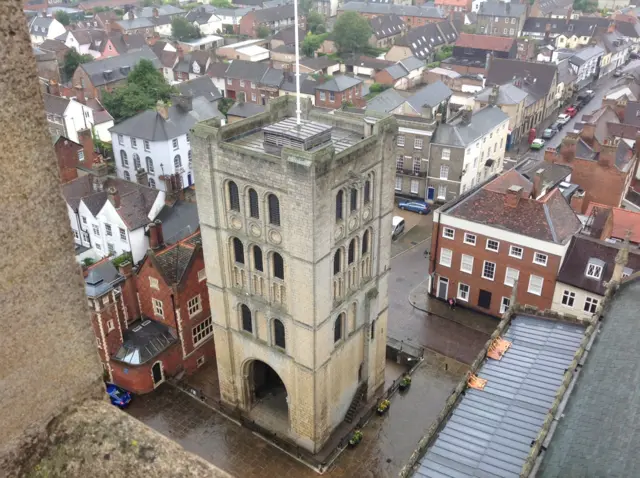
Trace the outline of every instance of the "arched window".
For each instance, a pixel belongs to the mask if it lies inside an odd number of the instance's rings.
[[[244,250],[242,242],[237,238],[233,238],[234,259],[236,263],[244,264],[245,263],[244,258]]]
[[[253,252],[254,268],[259,271],[263,272],[264,271],[263,266],[263,257],[261,249],[259,246],[253,246]]]
[[[275,277],[284,280],[284,268],[283,259],[281,255],[277,252],[273,254],[272,258],[273,264],[273,273]]]
[[[370,237],[369,230],[366,230],[363,235],[362,244],[362,255],[367,254],[369,250],[369,245]]]
[[[371,182],[368,178],[365,183],[364,188],[364,203],[367,204],[370,202],[371,198]]]
[[[342,339],[344,322],[344,313],[340,313],[342,314],[339,314],[334,323],[334,343],[335,343]]]
[[[150,173],[154,173],[154,166],[153,161],[151,157],[147,156],[145,159],[146,161],[147,171]]]
[[[370,333],[370,339],[374,339],[375,335],[375,320],[373,320],[371,324]]]
[[[348,249],[348,264],[352,264],[355,259],[356,241],[354,237],[349,244]]]
[[[148,180],[149,186],[150,187],[155,189],[156,188],[156,184],[154,179],[153,178],[149,178]]]
[[[352,212],[357,210],[357,206],[358,198],[357,189],[353,188],[352,190],[351,188],[350,199],[350,211]]]
[[[259,218],[259,203],[258,196],[257,192],[253,189],[249,189],[248,194],[249,197],[250,215],[253,218]]]
[[[343,198],[344,194],[342,190],[337,193],[336,198],[336,210],[335,214],[336,218],[336,222],[343,219]]]
[[[284,349],[286,345],[285,333],[285,329],[283,323],[278,319],[273,319],[273,325],[274,343],[276,346]]]
[[[230,209],[236,211],[240,211],[240,204],[239,197],[238,188],[235,182],[229,180],[228,185],[228,190]]]
[[[341,273],[342,265],[342,249],[338,249],[335,254],[334,256],[333,265],[333,271],[334,275],[339,273],[340,271]]]
[[[141,170],[141,163],[139,155],[136,153],[133,154],[134,167],[137,172],[140,168]]]
[[[131,177],[129,171],[125,170],[124,172],[124,176],[125,180],[130,181],[131,179]]]
[[[127,153],[123,150],[121,150],[120,153],[121,159],[121,163],[123,167],[128,167],[128,162]]]
[[[192,150],[189,150],[188,153],[188,166],[191,171],[192,168]]]
[[[182,167],[181,158],[179,154],[174,157],[174,166],[176,170]]]
[[[277,226],[280,226],[280,216],[279,201],[277,197],[273,194],[269,194],[268,198],[269,214],[269,223]]]
[[[245,331],[252,333],[252,315],[250,310],[248,306],[242,303],[241,307],[241,311],[242,329]]]

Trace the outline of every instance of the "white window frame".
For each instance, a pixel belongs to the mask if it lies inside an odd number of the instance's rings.
[[[448,180],[449,173],[450,169],[448,165],[441,165],[439,179],[443,179]]]
[[[206,280],[206,271],[204,268],[198,271],[198,281],[201,282],[205,280]]]
[[[597,310],[600,300],[593,297],[587,296],[584,303],[583,307],[583,311],[589,314],[595,314]]]
[[[461,254],[460,270],[465,273],[472,274],[473,272],[474,260],[474,256],[473,256],[466,254]]]
[[[397,146],[404,147],[405,145],[405,136],[403,135],[398,135],[397,138]]]
[[[240,80],[239,83],[240,87],[244,87],[245,85],[245,84],[244,80]]]
[[[100,229],[98,225],[93,224],[92,227],[93,233],[94,235],[99,237],[100,235]]]
[[[122,134],[118,134],[118,144],[120,145],[124,145],[124,136]]]
[[[148,152],[150,151],[150,142],[148,140],[144,140],[144,150]]]
[[[510,307],[510,303],[511,301],[510,297],[505,297],[503,296],[501,300],[500,310],[499,314],[504,314],[509,307]]]
[[[477,241],[477,237],[475,234],[469,233],[465,233],[464,236],[464,241],[462,241],[466,244],[475,246]],[[473,238],[472,240],[470,239]]]
[[[515,281],[519,280],[519,270],[511,267],[506,267],[504,284],[510,287],[512,287],[515,285]]]
[[[493,281],[495,280],[495,278],[497,266],[495,262],[493,262],[485,260],[483,263],[482,274],[481,278]],[[484,273],[486,273],[486,269],[488,264],[492,264],[493,266],[493,274],[490,278]]]
[[[448,148],[442,148],[441,153],[441,159],[444,160],[450,160],[451,152],[452,151]]]
[[[444,227],[442,233],[442,237],[445,238],[453,240],[455,237],[455,229],[447,227]]]
[[[602,275],[602,266],[592,263],[588,263],[586,273],[585,273],[587,277],[597,279],[601,279]],[[590,273],[591,268],[593,268],[593,273]]]
[[[445,185],[439,185],[438,188],[437,195],[437,199],[441,199],[446,200],[447,188],[447,186]]]
[[[548,255],[538,252],[534,252],[533,261],[534,263],[539,265],[546,266],[548,262]],[[539,261],[538,258],[544,258],[544,260]]]
[[[531,274],[529,278],[529,282],[527,292],[534,295],[541,296],[542,294],[544,283],[544,279],[543,277],[532,274]],[[539,292],[536,292],[533,288],[533,281],[539,279],[540,279],[540,288]]]
[[[494,239],[487,239],[486,242],[486,250],[488,250],[494,252],[499,252],[500,243],[501,242]],[[495,249],[490,248],[489,245],[491,243],[495,243],[497,244]]]
[[[77,154],[78,158],[78,159],[80,162],[84,161],[85,157],[84,156],[84,152],[83,150],[79,150]]]
[[[132,148],[137,149],[137,139],[135,137],[131,137],[130,139],[131,145]]]
[[[423,139],[421,138],[415,138],[414,141],[414,149],[421,150],[423,149]]]
[[[179,148],[178,139],[176,138],[175,137],[172,141],[173,150],[178,150]]]
[[[410,192],[413,194],[418,194],[419,192],[419,184],[420,184],[418,180],[412,179],[410,182]]]
[[[120,237],[121,241],[126,242],[127,242],[127,234],[125,229],[120,227],[119,230]]]
[[[470,286],[466,284],[459,282],[458,285],[457,295],[457,299],[462,301],[467,302],[469,301],[470,291]],[[462,289],[464,288],[462,287],[466,287],[466,291],[463,293]]]
[[[164,315],[163,302],[158,299],[154,298],[152,298],[152,304],[154,312],[154,315],[160,317],[164,319]]]
[[[395,190],[397,191],[401,191],[402,189],[402,177],[398,176],[396,176]]]
[[[114,322],[113,320],[108,320],[107,323],[107,334],[115,329]]]
[[[566,307],[573,308],[574,308],[575,303],[576,293],[567,289],[566,288],[563,292],[561,300],[562,305]]]
[[[107,236],[112,236],[112,228],[110,224],[105,224],[105,231]]]
[[[519,259],[523,259],[524,250],[522,247],[511,245],[509,251],[509,256],[515,258]],[[520,252],[518,253],[515,251],[519,250]]]
[[[149,276],[149,280],[150,288],[157,290],[159,290],[159,282],[156,278]]]
[[[213,333],[213,326],[212,319],[213,318],[209,317],[203,321],[192,329],[192,336],[193,346],[196,347],[204,341],[208,339]]]
[[[187,307],[189,318],[192,318],[203,310],[202,305],[201,295],[199,294],[190,299],[187,303]]]
[[[453,260],[453,252],[451,249],[445,248],[441,248],[441,252],[440,257],[439,264],[445,267],[451,267]]]
[[[320,100],[322,101],[326,101],[326,95],[324,91],[320,91],[319,94]]]
[[[227,80],[226,80],[228,85],[232,85],[233,81],[231,78],[227,78]]]

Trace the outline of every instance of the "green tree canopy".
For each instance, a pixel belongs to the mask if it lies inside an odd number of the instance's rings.
[[[221,8],[231,8],[232,6],[231,2],[228,0],[211,0],[211,5]]]
[[[316,51],[318,50],[328,35],[326,34],[319,35],[315,35],[308,33],[305,37],[302,44],[301,48],[303,55],[310,57],[314,56]]]
[[[271,33],[272,33],[270,29],[264,25],[260,25],[256,30],[256,34],[258,38],[265,38],[271,35]]]
[[[79,53],[74,49],[70,49],[66,54],[64,60],[62,68],[66,81],[72,78],[74,73],[79,65],[85,63],[89,62],[93,60],[93,56],[89,54],[85,54],[83,55]]]
[[[116,89],[112,92],[103,92],[103,104],[117,122],[133,116],[143,111],[154,108],[159,100],[168,101],[175,89],[168,84],[160,72],[156,70],[152,62],[148,60],[141,60],[137,66],[132,70],[127,79],[127,85]]]
[[[372,32],[371,28],[367,19],[354,12],[345,12],[339,17],[334,26],[333,33],[333,37],[337,48],[340,54],[352,54],[364,52],[368,47],[368,42],[371,36]]]
[[[325,19],[320,13],[316,12],[311,12],[307,17],[307,27],[308,31],[314,34],[318,33],[316,29],[320,26],[324,27],[325,23]],[[322,33],[324,32],[319,32]]]
[[[199,38],[202,36],[199,29],[194,25],[189,22],[185,17],[175,16],[172,21],[172,37],[177,40],[182,41]]]
[[[70,16],[67,12],[60,10],[55,13],[55,19],[62,24],[62,25],[67,26],[71,23],[71,18]]]

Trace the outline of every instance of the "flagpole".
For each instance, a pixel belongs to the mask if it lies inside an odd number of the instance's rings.
[[[296,121],[299,126],[301,122],[300,114],[301,116],[300,95],[300,82],[299,59],[299,38],[298,15],[298,0],[294,0],[294,11],[295,23],[294,27],[295,43],[295,64],[296,72],[295,70],[296,84]]]

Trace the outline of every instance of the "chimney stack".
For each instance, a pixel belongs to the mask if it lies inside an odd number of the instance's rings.
[[[93,175],[94,173],[93,182],[93,188],[94,192],[98,192],[103,191],[105,182],[106,182],[108,175],[108,167],[105,161],[99,161],[101,162],[96,162],[92,165]]]
[[[619,143],[619,140],[615,139],[605,139],[598,156],[598,162],[600,166],[608,168],[614,166],[616,159],[616,155]]]
[[[141,185],[145,186],[149,186],[148,175],[147,171],[143,168],[141,168],[137,170],[136,175],[136,182]]]
[[[494,85],[491,92],[489,96],[489,103],[492,105],[497,105],[498,101],[499,93],[499,87],[498,85]]]
[[[568,131],[562,141],[560,152],[564,159],[568,162],[572,161],[575,157],[577,144],[579,138],[579,134],[572,131]]]
[[[49,81],[48,93],[54,96],[60,96],[60,87],[57,81],[53,79]]]
[[[148,225],[149,237],[149,247],[153,250],[157,250],[164,246],[164,242],[162,228],[162,223],[160,220],[156,220]]]
[[[472,119],[472,110],[470,109],[463,109],[462,112],[461,119],[461,123],[464,125],[468,125],[471,123]]]
[[[86,102],[84,90],[81,85],[74,85],[76,100],[77,101],[83,104],[86,104]]]
[[[581,189],[577,189],[579,190],[575,191],[571,198],[570,204],[572,208],[576,214],[583,214],[584,210],[585,203],[584,198],[585,200],[585,191]]]
[[[79,143],[83,146],[83,151],[86,164],[93,164],[95,155],[95,150],[93,140],[92,133],[90,129],[84,129],[77,132],[78,136]]]
[[[110,187],[108,190],[108,198],[110,202],[111,202],[115,209],[119,209],[120,205],[120,196],[118,190],[114,187]]]
[[[192,110],[192,103],[193,97],[190,95],[173,94],[175,95],[171,95],[171,100],[172,104],[178,107],[185,112],[188,112]]]
[[[631,230],[627,230],[624,241],[623,246],[618,252],[615,258],[615,262],[614,269],[612,274],[611,281],[619,283],[622,279],[622,275],[626,266],[628,262],[629,254],[629,242],[631,234]]]
[[[543,192],[542,190],[543,182],[543,176],[545,169],[540,167],[536,172],[533,181],[533,188],[532,195],[533,199],[537,199]]]
[[[156,107],[156,110],[161,116],[164,120],[168,120],[169,116],[168,111],[168,107],[162,100],[158,100]]]
[[[511,185],[507,190],[505,197],[504,203],[506,207],[516,208],[522,195],[523,188],[521,186]]]

